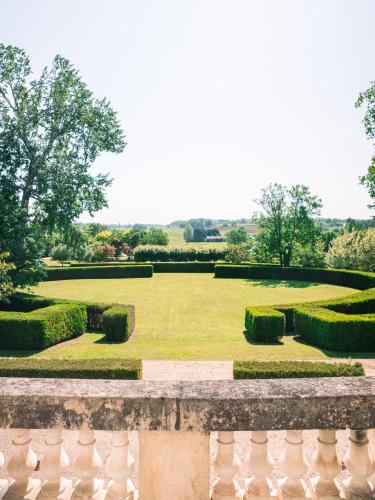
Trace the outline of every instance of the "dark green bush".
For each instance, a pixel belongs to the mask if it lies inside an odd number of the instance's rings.
[[[112,307],[111,304],[101,303],[86,303],[87,319],[87,325],[88,329],[95,330],[101,330],[103,321],[103,312]]]
[[[241,265],[217,264],[215,267],[215,277],[222,278],[262,279],[279,280],[297,280],[324,283],[354,288],[364,290],[375,286],[375,273],[368,273],[360,271],[356,271],[329,269],[325,269],[294,267],[283,268],[275,265]]]
[[[227,248],[214,248],[210,247],[206,248],[197,248],[191,247],[177,248],[173,248],[158,246],[143,246],[135,249],[134,254],[134,260],[137,262],[189,262],[200,261],[205,262],[220,261],[224,261],[227,252]]]
[[[112,341],[119,342],[127,341],[133,332],[135,324],[134,306],[124,305],[116,305],[104,311],[102,317],[102,330],[105,334],[107,339]]]
[[[258,306],[254,307],[247,307],[245,313],[245,328],[251,338],[256,341],[263,342],[274,342],[280,339],[284,335],[285,329],[285,316],[281,312],[266,306]]]
[[[86,359],[68,360],[60,359],[57,361],[52,359],[26,358],[0,358],[0,377],[23,377],[58,378],[99,379],[127,379],[136,380],[142,378],[142,362],[138,360],[100,359]]]
[[[83,279],[114,278],[112,279],[121,278],[135,278],[152,277],[153,273],[152,265],[126,265],[98,266],[92,265],[94,266],[80,267],[52,268],[47,269],[47,281],[77,279]]]
[[[296,378],[319,377],[356,376],[362,376],[365,374],[362,364],[358,362],[353,364],[343,363],[309,362],[311,361],[266,361],[262,362],[258,361],[234,361],[233,368],[234,379],[251,379]]]
[[[56,304],[26,313],[10,311],[0,311],[0,349],[14,349],[33,350],[42,349],[84,333],[87,321],[86,309],[84,305],[72,303],[66,303],[62,304]]]
[[[120,266],[124,266],[143,265],[146,263],[140,262],[139,263],[132,261],[115,261],[93,262],[76,262],[72,261],[74,262],[70,262],[70,267],[103,267]]]
[[[158,262],[152,264],[154,269],[155,273],[214,273],[215,262]]]
[[[296,333],[301,335],[303,339],[312,344],[319,347],[331,350],[346,351],[375,351],[375,314],[361,315],[345,314],[320,307],[314,304],[304,304],[295,308],[295,327]]]
[[[36,295],[28,293],[21,292],[17,292],[11,296],[8,303],[0,303],[0,310],[16,311],[23,312],[30,312],[35,310],[53,305],[60,303],[67,303],[68,301],[62,299],[58,299]]]

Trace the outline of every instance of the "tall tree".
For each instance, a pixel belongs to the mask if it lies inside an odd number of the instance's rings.
[[[23,285],[39,281],[38,269],[43,240],[54,230],[66,231],[84,210],[92,214],[106,205],[105,189],[111,182],[107,175],[100,174],[95,176],[90,173],[90,166],[102,152],[121,153],[125,146],[124,135],[116,115],[107,99],[96,99],[81,78],[78,72],[68,60],[58,55],[54,59],[50,68],[45,67],[38,78],[33,79],[29,58],[23,50],[17,47],[0,44],[0,213],[0,247],[9,253],[17,268],[13,276],[16,285]]]
[[[308,244],[311,238],[316,232],[316,226],[311,216],[319,215],[322,202],[317,196],[311,194],[308,187],[301,185],[295,185],[290,188],[275,183],[262,190],[262,196],[257,202],[262,210],[256,219],[260,231],[256,237],[256,246],[264,250],[268,257],[277,257],[281,266],[289,266],[292,260],[296,245]]]
[[[374,80],[366,91],[360,93],[355,105],[357,108],[362,106],[364,103],[366,106],[366,112],[363,121],[367,137],[371,140],[375,140],[375,82]],[[375,155],[371,158],[371,162],[366,175],[360,177],[360,182],[368,189],[370,196],[374,202],[374,203],[368,207],[375,209]]]

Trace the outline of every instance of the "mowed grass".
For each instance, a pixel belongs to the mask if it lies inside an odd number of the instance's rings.
[[[96,358],[185,359],[215,359],[219,360],[232,359],[279,360],[290,359],[318,359],[336,355],[304,344],[290,336],[284,337],[281,343],[264,345],[251,343],[244,336],[244,306],[309,301],[337,297],[352,293],[353,289],[313,283],[228,279],[218,279],[209,274],[166,274],[160,273],[149,279],[112,279],[45,282],[35,289],[36,293],[49,296],[90,301],[98,301],[134,304],[136,309],[136,331],[127,343],[108,343],[101,333],[87,333],[78,338],[37,353],[29,353],[0,351],[0,356],[29,355],[46,358]]]
[[[207,248],[227,248],[227,242],[219,242],[215,243],[209,242],[185,242],[183,235],[184,231],[184,228],[173,227],[167,228],[169,227],[162,227],[163,231],[167,232],[169,239],[169,246],[181,248],[182,247]]]

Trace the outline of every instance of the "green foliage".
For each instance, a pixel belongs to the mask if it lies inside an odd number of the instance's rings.
[[[66,245],[60,244],[53,248],[51,252],[51,256],[53,260],[60,261],[62,265],[66,262],[70,260],[72,256],[71,250],[66,246]]]
[[[251,259],[251,252],[248,245],[242,244],[229,244],[227,252],[225,257],[225,261],[231,263],[235,264],[239,264],[245,262],[249,262]]]
[[[102,152],[120,153],[125,145],[123,133],[115,113],[106,99],[97,100],[82,80],[78,72],[68,60],[58,55],[54,59],[50,68],[44,68],[40,76],[33,80],[29,59],[23,50],[13,46],[0,44],[0,204],[1,208],[0,223],[0,248],[10,253],[12,261],[16,266],[11,278],[16,286],[23,286],[39,282],[42,274],[40,259],[46,246],[46,241],[55,230],[65,232],[84,210],[91,214],[106,206],[105,189],[111,182],[106,175],[91,175],[89,170],[92,164]]]
[[[364,103],[366,106],[366,112],[363,121],[367,137],[371,140],[375,140],[375,82],[371,82],[371,86],[365,91],[360,93],[356,103],[356,107],[361,107]],[[368,190],[371,198],[375,201],[375,156],[373,156],[371,160],[371,164],[366,175],[360,177],[360,181]],[[369,206],[375,209],[375,204]]]
[[[152,265],[128,265],[96,266],[98,267],[92,266],[56,268],[51,268],[47,269],[47,281],[61,280],[78,279],[116,278],[141,278],[152,277],[153,273],[153,269]]]
[[[285,378],[331,377],[344,376],[365,376],[362,364],[358,362],[352,364],[344,363],[333,363],[302,361],[234,361],[233,368],[234,379],[262,379]]]
[[[81,379],[121,379],[138,380],[142,378],[142,362],[138,360],[110,359],[81,359],[77,360],[67,359],[57,360],[34,358],[0,358],[0,377],[68,378]]]
[[[324,268],[326,265],[326,260],[325,262],[326,255],[324,242],[320,239],[312,239],[310,242],[303,245],[299,244],[300,243],[296,244],[293,262],[302,266],[302,267],[317,268]]]
[[[248,235],[246,231],[243,227],[240,228],[231,230],[226,233],[226,239],[229,245],[239,245],[243,243],[246,243],[248,239]]]
[[[183,236],[186,243],[193,241],[193,229],[191,225],[189,224],[187,224],[184,230]]]
[[[5,301],[14,293],[14,288],[11,280],[10,273],[14,268],[14,264],[7,262],[7,260],[9,257],[9,253],[0,253],[0,302]]]
[[[292,262],[294,255],[296,244],[304,245],[309,244],[317,229],[312,217],[319,214],[322,204],[319,198],[311,194],[308,187],[301,185],[294,185],[290,189],[279,184],[270,184],[267,188],[263,189],[261,198],[257,202],[262,210],[256,221],[260,232],[255,237],[258,254],[266,252],[265,257],[277,257],[281,266],[289,266]]]
[[[85,305],[70,303],[58,304],[28,312],[0,311],[0,349],[16,349],[31,350],[42,349],[82,334],[85,332],[87,319]]]
[[[135,324],[134,306],[127,306],[118,304],[104,311],[102,317],[102,330],[105,334],[108,340],[118,342],[123,342],[127,341],[133,332]]]
[[[375,350],[375,314],[359,315],[339,313],[313,304],[307,304],[295,307],[295,327],[296,333],[300,334],[304,340],[316,346],[326,349],[342,351],[370,351]]]
[[[156,262],[152,264],[155,273],[213,273],[216,262]]]
[[[157,245],[164,246],[168,245],[169,242],[169,238],[167,233],[161,229],[154,228],[150,228],[146,236],[146,244],[151,245]]]
[[[192,241],[197,242],[204,242],[206,239],[207,233],[205,228],[201,227],[193,227],[193,236]]]
[[[87,227],[87,230],[89,234],[91,237],[95,237],[100,232],[108,230],[108,227],[105,225],[98,223],[89,223]]]
[[[359,269],[365,271],[375,272],[375,228],[370,228],[366,230],[354,231],[340,236],[333,240],[330,248],[326,256],[326,261],[329,266],[338,268],[349,269]]]
[[[157,246],[141,246],[134,251],[134,260],[137,262],[180,262],[203,261],[213,261],[224,260],[226,255],[227,250],[224,248],[207,248],[197,249],[192,247],[178,248],[168,248]]]
[[[92,260],[93,262],[98,261],[111,260],[115,258],[116,252],[116,248],[113,246],[108,244],[102,243],[104,244],[97,244],[92,247],[93,251],[93,255]]]
[[[285,329],[285,315],[271,307],[263,307],[259,306],[257,307],[247,307],[245,311],[245,327],[248,334],[253,340],[260,342],[276,342],[284,335]]]

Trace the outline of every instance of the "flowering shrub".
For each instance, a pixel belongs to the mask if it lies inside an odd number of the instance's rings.
[[[330,267],[348,269],[357,269],[365,271],[375,272],[375,228],[371,228],[366,230],[353,232],[345,234],[333,240],[331,247],[328,252],[326,258],[327,265]]]

